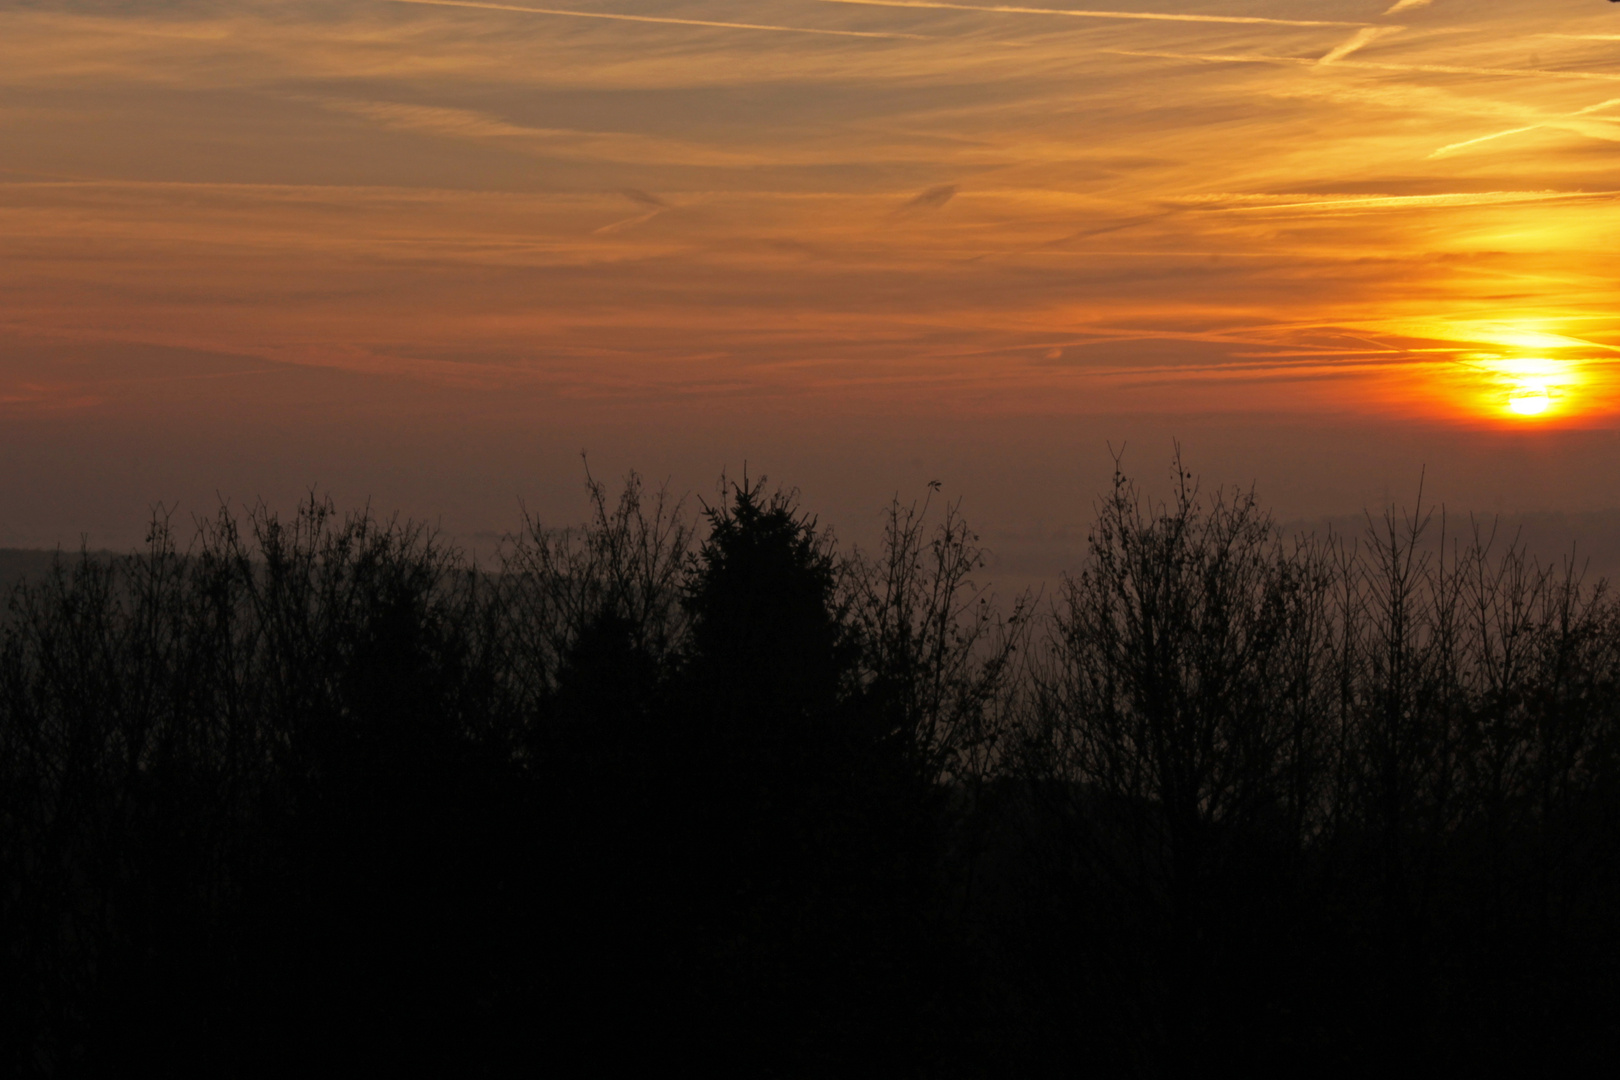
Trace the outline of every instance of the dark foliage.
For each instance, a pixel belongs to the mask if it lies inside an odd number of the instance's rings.
[[[744,481],[696,517],[632,477],[616,503],[592,480],[593,521],[560,531],[529,520],[494,567],[475,569],[421,528],[308,502],[293,518],[220,512],[183,551],[160,519],[143,554],[61,558],[13,591],[0,648],[0,1065],[15,1075],[366,1073],[424,1067],[459,1075],[695,1066],[725,1074],[947,1076],[1271,1072],[1591,1066],[1620,1049],[1620,696],[1620,615],[1603,586],[1425,514],[1371,521],[1365,539],[1281,537],[1251,495],[1201,492],[1180,469],[1170,505],[1147,505],[1123,477],[1101,504],[1086,563],[1039,620],[1024,597],[1003,617],[974,580],[983,559],[956,506],[891,506],[881,550],[843,554],[791,496]]]

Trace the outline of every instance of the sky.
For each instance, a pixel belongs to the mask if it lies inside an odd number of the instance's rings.
[[[629,468],[708,497],[722,468],[800,487],[807,505],[858,538],[889,496],[916,497],[937,479],[997,545],[1040,573],[1078,542],[1116,454],[1150,487],[1165,483],[1174,446],[1207,484],[1251,484],[1283,520],[1321,518],[1424,496],[1457,512],[1594,513],[1620,508],[1620,5],[1594,0],[1211,0],[1192,4],[1110,0],[1107,9],[875,0],[568,0],[565,7],[459,0],[0,1],[0,546],[137,543],[154,506],[207,514],[220,500],[288,506],[309,489],[426,519],[472,546],[516,525],[520,505],[551,521],[581,517],[584,465],[609,480]]]

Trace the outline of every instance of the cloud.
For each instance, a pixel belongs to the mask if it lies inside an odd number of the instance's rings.
[[[1402,27],[1368,27],[1360,30],[1347,41],[1333,49],[1316,62],[1321,66],[1326,66],[1334,63],[1370,44],[1377,39],[1400,31]]]
[[[606,235],[623,231],[651,220],[672,207],[669,203],[647,192],[632,188],[620,189],[620,194],[631,201],[650,209],[645,213],[608,224],[593,230],[593,235]]]
[[[817,2],[880,7],[949,10],[987,13],[1074,17],[1111,20],[1180,22],[1289,27],[1357,27],[1370,25],[1365,23],[1329,20],[1305,20],[1249,16],[1227,16],[1181,13],[1159,13],[1029,7],[1006,5],[976,5],[941,2],[934,0],[817,0]]]
[[[680,18],[519,6],[471,0],[388,0],[386,2],[438,7],[477,9],[551,16],[642,23],[859,38],[926,40],[926,35],[895,32],[873,32]]]
[[[1238,212],[1264,212],[1305,210],[1350,211],[1439,207],[1468,207],[1565,201],[1610,201],[1620,197],[1620,191],[1569,191],[1524,191],[1452,192],[1415,195],[1329,195],[1315,196],[1288,194],[1262,195],[1215,194],[1188,200],[1190,204]]]
[[[1382,14],[1386,16],[1427,6],[1431,3],[1431,0],[1398,0]]]
[[[1411,63],[1404,64],[1354,60],[1345,60],[1334,63],[1337,67],[1412,73],[1477,75],[1497,77],[1518,77],[1588,81],[1620,81],[1620,73],[1616,73],[1530,68],[1511,68]],[[1237,63],[1303,66],[1317,66],[1320,61],[1302,57],[1277,56],[1259,53],[1243,54],[1212,54],[1141,50],[1106,49],[1098,51],[1109,54],[1213,63]]]
[[[530,153],[573,160],[634,163],[666,163],[702,166],[754,167],[772,160],[768,155],[719,148],[634,133],[534,127],[515,124],[476,110],[389,102],[324,99],[317,102],[326,109],[363,117],[391,130],[417,132],[447,138],[490,141]]]
[[[936,209],[942,207],[952,199],[958,192],[957,186],[953,184],[946,184],[931,187],[910,199],[901,208],[902,212],[917,209]]]
[[[1560,116],[1550,117],[1538,123],[1520,126],[1449,144],[1441,147],[1427,156],[1432,160],[1488,141],[1550,127],[1573,131],[1586,136],[1608,141],[1620,141],[1620,127],[1616,127],[1613,121],[1590,122],[1582,123],[1576,119],[1619,105],[1620,98],[1612,98]]]

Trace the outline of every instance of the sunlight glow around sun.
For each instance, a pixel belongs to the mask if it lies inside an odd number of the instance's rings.
[[[1616,391],[1608,359],[1581,354],[1560,356],[1514,354],[1515,350],[1460,352],[1452,363],[1433,369],[1431,392],[1439,395],[1428,399],[1459,418],[1514,426],[1587,420],[1611,407]],[[1571,346],[1561,345],[1569,353],[1575,353]],[[1499,338],[1487,344],[1500,345]]]
[[[1505,396],[1506,411],[1517,417],[1533,418],[1566,411],[1571,391],[1577,389],[1583,380],[1578,365],[1571,361],[1550,359],[1545,357],[1511,357],[1491,360],[1486,365],[1492,372],[1499,389],[1497,394]]]

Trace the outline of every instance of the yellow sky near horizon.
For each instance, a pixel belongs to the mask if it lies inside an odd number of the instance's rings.
[[[1613,253],[1620,245],[1620,7],[1595,0],[1316,0],[1111,3],[1103,9],[886,0],[577,0],[564,6],[451,0],[0,3],[0,411],[29,418],[104,407],[119,380],[195,379],[194,356],[365,374],[427,402],[450,389],[473,417],[518,398],[652,409],[693,402],[785,402],[810,415],[922,408],[948,415],[1255,415],[1392,418],[1443,426],[1611,426],[1620,405],[1620,320]]]

